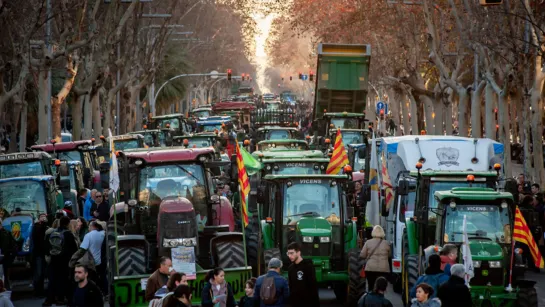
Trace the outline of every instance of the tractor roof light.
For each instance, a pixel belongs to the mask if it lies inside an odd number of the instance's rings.
[[[272,223],[273,222],[272,217],[266,217],[266,223]]]
[[[187,146],[188,144],[189,146],[189,142],[188,139],[183,139],[183,145]]]
[[[57,158],[54,162],[55,167],[56,166],[60,166],[61,165],[61,161],[58,159]]]
[[[494,170],[498,171],[501,170],[501,164],[499,163],[495,163],[494,166]]]
[[[91,138],[91,142],[94,143],[95,142],[95,138]]]
[[[101,140],[105,140],[105,136],[103,135],[101,135],[100,138]]]
[[[55,145],[56,144],[56,140],[55,139],[51,139],[50,142],[51,144]]]
[[[332,141],[328,138],[326,138],[325,141],[326,144],[330,144],[331,142]]]
[[[357,217],[352,217],[351,219],[352,221],[357,223],[358,219]]]
[[[475,176],[470,174],[471,175],[467,175],[467,181],[470,182],[474,182],[475,180]]]
[[[245,146],[250,145],[250,142],[247,138],[245,141],[244,139],[244,144]]]
[[[417,162],[416,165],[416,169],[418,170],[422,169],[422,163],[421,162]]]
[[[353,170],[351,166],[349,165],[345,165],[343,169],[345,174],[349,174],[353,172]]]

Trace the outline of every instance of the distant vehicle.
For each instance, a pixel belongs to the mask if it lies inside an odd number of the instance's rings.
[[[61,132],[61,142],[71,142],[72,140],[72,134],[67,132],[63,132],[62,134]]]

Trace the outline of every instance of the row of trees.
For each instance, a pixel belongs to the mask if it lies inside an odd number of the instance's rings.
[[[371,82],[375,87],[369,91],[379,97],[387,96],[396,125],[403,126],[405,135],[426,130],[428,134],[451,134],[456,130],[462,136],[497,138],[505,145],[506,161],[510,158],[510,143],[522,143],[525,151],[525,168],[536,181],[545,182],[545,172],[543,166],[543,103],[545,74],[543,64],[545,10],[540,0],[504,0],[500,6],[480,6],[478,1],[462,0],[366,0],[348,1],[297,0],[284,10],[290,14],[290,20],[280,23],[283,28],[286,22],[299,34],[311,34],[315,46],[317,42],[364,43],[372,45]],[[286,61],[282,54],[271,52],[273,58]],[[290,37],[279,35],[275,39],[289,41]],[[511,174],[510,163],[506,163],[506,173]]]
[[[151,1],[93,0],[72,1],[68,0],[0,0],[0,74],[3,80],[0,84],[0,140],[9,145],[9,151],[23,150],[28,144],[48,142],[48,108],[52,112],[52,137],[60,141],[61,130],[71,123],[73,139],[87,139],[104,134],[118,122],[120,134],[133,129],[149,109],[149,88],[152,83],[160,84],[172,77],[184,73],[200,73],[215,70],[223,71],[228,67],[236,67],[251,73],[251,65],[246,56],[249,50],[246,46],[253,30],[252,20],[246,12],[250,1],[240,0],[209,1],[205,0],[155,0]],[[178,105],[188,89],[203,81],[196,79],[186,80],[180,79],[171,83],[162,90],[157,102],[158,114],[170,111],[172,104]],[[116,103],[119,99],[119,112],[117,119]]]

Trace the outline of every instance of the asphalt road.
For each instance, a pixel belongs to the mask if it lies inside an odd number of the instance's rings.
[[[538,292],[539,307],[545,307],[545,270],[542,270],[542,273],[538,274],[529,272],[526,274],[526,278],[537,282],[536,286],[537,294]],[[328,289],[320,289],[321,306],[325,307],[342,306],[335,298],[333,291]],[[33,307],[40,306],[44,299],[28,298],[23,298],[12,301],[16,307]],[[386,294],[386,296],[392,303],[396,307],[403,307],[401,300],[401,296],[393,292],[391,285]],[[105,306],[109,306],[107,303]]]

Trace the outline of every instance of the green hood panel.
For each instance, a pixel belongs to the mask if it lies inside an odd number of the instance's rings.
[[[302,236],[330,236],[332,227],[328,221],[323,218],[309,217],[303,217],[298,221],[297,226],[298,231],[300,232]]]
[[[469,245],[471,250],[472,258],[474,260],[503,260],[503,254],[502,249],[500,245],[494,242],[486,240],[474,239],[470,239]]]

